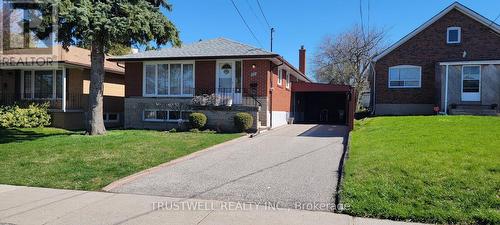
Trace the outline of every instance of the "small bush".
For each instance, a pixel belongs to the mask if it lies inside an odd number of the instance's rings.
[[[24,128],[41,127],[50,125],[50,116],[48,112],[49,103],[39,104],[32,103],[26,108],[22,108],[18,105],[10,106],[0,106],[0,127],[9,128]]]
[[[218,133],[214,130],[206,129],[207,130],[203,130],[202,133],[208,133],[213,134]]]
[[[197,129],[201,129],[202,128],[206,125],[207,119],[206,115],[205,115],[202,113],[191,113],[189,117],[189,121],[190,121],[192,127]]]
[[[245,113],[241,112],[242,113],[237,113],[234,117],[234,124],[237,130],[241,132],[245,131],[251,128],[253,124],[253,117],[249,113]]]
[[[195,128],[191,129],[188,131],[194,133],[198,133],[201,131],[199,129]]]

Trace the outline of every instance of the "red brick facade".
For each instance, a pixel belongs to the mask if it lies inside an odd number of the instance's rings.
[[[269,91],[269,87],[268,83],[269,77],[270,60],[244,60],[242,64],[243,64],[243,89],[250,90],[252,84],[257,84],[257,97],[262,97],[266,96]],[[255,68],[252,66],[255,65]]]
[[[273,85],[272,108],[273,111],[281,111],[290,112],[291,110],[291,100],[292,102],[291,93],[291,88],[292,84],[291,83],[289,88],[286,88],[286,70],[282,69],[282,80],[281,85],[278,85],[278,69],[274,69],[273,72]],[[292,79],[293,75],[289,78]]]
[[[128,62],[126,63],[125,64],[125,97],[140,96],[142,96],[142,92],[143,70],[143,63],[141,62]]]
[[[291,76],[291,83],[290,88],[286,88],[286,71],[283,70],[282,84],[278,86],[278,75],[276,65],[269,60],[259,59],[257,60],[242,60],[243,82],[243,89],[250,91],[253,85],[257,84],[257,97],[264,97],[269,96],[270,90],[270,71],[272,66],[274,70],[272,74],[273,78],[272,85],[274,89],[272,107],[272,111],[282,111],[291,112],[291,87],[294,82],[298,82],[297,78]],[[143,80],[143,62],[125,62],[125,93],[126,97],[142,96]],[[197,91],[202,90],[209,90],[214,91],[216,84],[216,61],[195,61],[195,87]]]
[[[407,41],[377,61],[375,65],[376,76],[375,99],[375,104],[438,104],[440,85],[436,75],[436,63],[446,61],[466,61],[500,59],[500,35],[490,28],[461,12],[455,9],[453,9],[442,17]],[[388,68],[396,65],[413,65],[422,67],[421,88],[388,88]],[[461,27],[461,43],[457,44],[447,44],[446,39],[447,27]],[[466,56],[463,58],[465,50]]]
[[[209,91],[214,92],[216,84],[216,61],[196,61],[195,64],[195,85],[196,89],[205,92]],[[208,93],[204,93],[202,94],[206,94]],[[201,93],[196,93],[199,94]]]

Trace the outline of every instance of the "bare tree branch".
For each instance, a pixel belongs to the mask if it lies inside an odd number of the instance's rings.
[[[382,48],[382,44],[385,34],[383,30],[372,29],[366,32],[362,32],[360,25],[353,25],[350,29],[336,36],[326,36],[319,45],[317,52],[313,59],[313,69],[316,79],[321,82],[349,85],[353,86],[358,94],[368,86],[368,69],[373,58]]]

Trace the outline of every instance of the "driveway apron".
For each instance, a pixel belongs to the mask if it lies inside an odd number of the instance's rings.
[[[329,125],[287,125],[251,138],[242,138],[229,144],[225,144],[188,159],[158,169],[153,172],[141,176],[111,190],[111,192],[142,194],[184,198],[206,199],[271,205],[280,207],[313,210],[328,211],[333,204],[338,176],[337,172],[342,154],[347,128],[343,126]]]

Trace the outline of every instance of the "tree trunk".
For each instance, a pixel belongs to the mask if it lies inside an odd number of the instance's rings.
[[[102,44],[97,41],[93,41],[91,47],[91,67],[90,80],[89,103],[88,113],[87,120],[87,134],[94,135],[101,135],[106,133],[103,118],[103,84],[105,72],[104,69],[104,62],[105,58],[104,53],[104,48]]]

